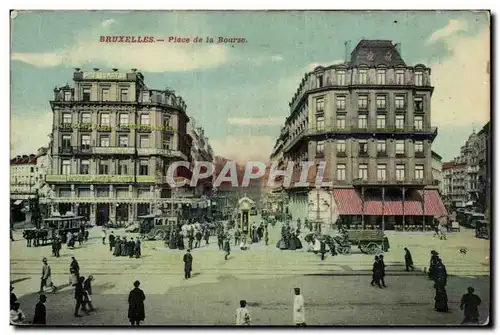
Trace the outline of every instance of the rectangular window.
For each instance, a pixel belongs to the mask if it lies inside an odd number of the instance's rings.
[[[415,116],[414,119],[414,126],[415,130],[423,130],[423,117],[421,116]]]
[[[424,178],[424,165],[415,165],[415,179],[418,180],[423,180]]]
[[[142,102],[147,103],[151,102],[150,101],[150,97],[149,92],[142,92]]]
[[[126,102],[129,101],[128,93],[128,89],[124,88],[123,87],[120,91],[121,95],[121,100],[122,102]]]
[[[377,85],[385,85],[386,81],[386,71],[384,70],[377,70],[377,77],[376,75],[377,81]]]
[[[396,124],[395,122],[396,129],[404,129],[405,120],[405,116],[403,115],[396,115]]]
[[[121,175],[127,175],[128,173],[128,160],[121,160],[119,161],[118,170],[118,174]]]
[[[82,100],[85,102],[86,102],[90,101],[91,89],[89,88],[83,88]]]
[[[401,110],[405,108],[405,97],[403,96],[396,96],[395,99],[395,106],[397,110]]]
[[[377,129],[382,129],[386,127],[386,116],[384,115],[377,115],[376,120],[376,125]]]
[[[396,155],[404,155],[405,153],[405,145],[404,140],[396,140],[395,149]]]
[[[346,108],[346,97],[344,96],[337,96],[336,99],[336,104],[337,110],[345,110]]]
[[[337,180],[342,181],[346,179],[346,165],[344,164],[337,164]]]
[[[323,87],[323,74],[318,74],[316,78],[317,78],[317,86],[318,88]]]
[[[399,85],[403,85],[405,84],[404,79],[404,70],[396,70],[396,84]]]
[[[63,148],[67,148],[71,147],[71,135],[63,135],[62,138],[62,146]]]
[[[140,117],[140,125],[149,125],[150,123],[150,121],[149,114],[141,114]]]
[[[110,115],[107,113],[102,113],[100,116],[100,125],[103,126],[109,126],[110,124]]]
[[[71,95],[72,97],[71,91],[65,91],[64,94],[64,101],[71,101]]]
[[[123,114],[119,114],[119,125],[129,125],[129,114],[121,113]]]
[[[377,141],[377,152],[380,153],[386,153],[386,141],[382,140],[378,140],[380,141]]]
[[[169,129],[170,127],[170,118],[168,116],[164,116],[163,119],[163,124],[164,130]]]
[[[386,109],[386,96],[384,95],[378,95],[376,98],[376,103],[377,109]]]
[[[367,115],[359,115],[358,118],[358,128],[362,129],[366,129],[367,127]]]
[[[358,178],[364,180],[364,181],[368,180],[368,165],[366,164],[359,164],[358,171]]]
[[[386,179],[386,165],[384,164],[381,164],[377,165],[377,180],[380,181],[385,181]]]
[[[89,113],[82,113],[81,116],[81,123],[84,124],[91,124],[91,114]]]
[[[337,124],[337,128],[341,129],[345,129],[346,123],[346,119],[345,115],[337,115],[336,124]]]
[[[107,175],[109,172],[109,163],[106,159],[106,161],[100,161],[99,166],[99,174],[102,175]]]
[[[108,135],[101,135],[100,138],[100,147],[109,147],[110,145],[110,139]]]
[[[321,97],[316,99],[316,113],[323,113],[324,111],[324,97]]]
[[[414,82],[415,86],[422,86],[423,84],[423,73],[421,72],[415,72],[414,75]]]
[[[367,70],[365,69],[360,69],[359,72],[359,84],[367,84]]]
[[[345,86],[346,84],[346,78],[345,71],[337,71],[337,85],[340,86]]]
[[[140,165],[139,174],[142,175],[148,175],[148,169],[149,163],[146,159],[146,161],[140,161]]]
[[[143,148],[148,148],[149,146],[149,136],[147,135],[141,135],[140,138],[140,146],[138,147]]]
[[[365,140],[360,140],[358,141],[359,147],[359,154],[362,155],[367,155],[368,153],[368,142]]]
[[[109,88],[103,88],[101,91],[102,102],[103,101],[110,101],[109,98],[110,92]]]
[[[90,135],[86,134],[82,134],[81,137],[81,147],[84,149],[90,149],[90,145],[91,141]]]
[[[324,129],[324,115],[317,115],[316,118],[316,127],[319,131],[320,130]]]
[[[361,109],[367,109],[368,107],[368,96],[364,95],[360,95],[362,96],[358,96],[358,108]]]
[[[415,153],[423,153],[424,151],[423,141],[415,141],[414,143],[414,147]]]
[[[128,147],[129,143],[129,136],[127,135],[120,135],[119,138],[119,147]]]
[[[80,174],[84,174],[87,175],[89,174],[90,166],[90,161],[88,160],[81,160],[80,167]]]
[[[71,124],[72,122],[72,115],[69,113],[63,113],[62,116],[62,123],[65,124]]]
[[[61,171],[63,175],[67,175],[71,174],[71,169],[70,160],[62,160],[62,167]]]
[[[316,144],[316,154],[323,154],[324,152],[324,141],[318,141]]]
[[[403,165],[398,165],[400,164],[396,165],[396,177],[397,181],[404,181],[405,179],[405,166]]]
[[[423,103],[423,98],[421,97],[415,97],[414,100],[414,108],[415,112],[423,112],[424,108]]]
[[[346,141],[344,140],[337,140],[336,145],[337,154],[338,153],[345,153],[346,151]]]
[[[170,150],[171,144],[171,138],[169,137],[164,137],[163,140],[163,149]]]

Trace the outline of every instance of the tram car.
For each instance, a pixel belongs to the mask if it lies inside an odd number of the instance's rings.
[[[180,222],[177,216],[165,216],[150,214],[141,216],[138,217],[139,223],[139,233],[145,238],[149,240],[164,240],[167,235],[171,232],[173,227],[178,227]]]
[[[68,232],[73,234],[78,233],[81,229],[85,229],[86,218],[82,216],[68,215],[56,216],[44,219],[41,223],[39,228],[26,229],[23,233],[23,236],[27,239],[38,239],[37,245],[43,245],[51,243],[56,236],[60,237],[62,243],[66,243],[66,237]]]

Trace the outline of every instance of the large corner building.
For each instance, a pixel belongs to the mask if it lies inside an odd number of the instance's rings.
[[[324,67],[320,66],[305,75],[290,103],[290,113],[270,158],[283,162],[283,166],[289,161],[326,161],[325,180],[333,182],[333,189],[327,189],[329,200],[322,195],[322,204],[339,215],[339,222],[351,228],[386,229],[430,229],[434,217],[444,217],[447,213],[433,178],[432,167],[432,144],[437,134],[437,129],[431,125],[431,99],[434,88],[431,83],[431,69],[421,64],[413,66],[406,64],[401,55],[401,47],[387,40],[361,40],[344,63]],[[289,197],[289,210],[294,219],[307,217],[315,198],[319,198],[311,188],[297,188],[292,186],[286,190]]]
[[[172,161],[190,161],[192,140],[187,134],[186,102],[172,90],[156,90],[147,87],[142,74],[134,69],[130,73],[112,72],[100,72],[97,68],[92,72],[83,72],[77,69],[73,74],[73,85],[54,88],[54,98],[50,103],[53,113],[52,152],[52,165],[46,179],[52,190],[46,200],[51,206],[52,212],[64,213],[69,211],[86,216],[94,223],[103,224],[110,221],[124,224],[136,220],[137,216],[164,210],[174,205],[171,199],[172,193],[166,181],[166,171]],[[189,172],[178,169],[177,177],[189,177]]]

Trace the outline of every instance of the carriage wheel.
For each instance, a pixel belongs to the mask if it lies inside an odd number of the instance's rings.
[[[378,253],[379,251],[379,247],[376,243],[372,242],[371,242],[367,245],[367,249],[368,253],[373,254],[371,255]]]
[[[343,246],[345,247],[341,247],[340,252],[340,254],[345,255],[349,255],[351,252],[351,248],[348,246]]]
[[[165,233],[166,235],[165,231],[164,231],[160,229],[158,229],[155,234],[155,239],[158,240],[163,240],[165,237]]]
[[[368,250],[366,245],[364,244],[359,244],[359,246],[358,246],[361,252],[366,253],[364,254],[368,254]]]
[[[155,237],[154,231],[150,231],[152,232],[149,232],[146,236],[148,240],[153,240]]]

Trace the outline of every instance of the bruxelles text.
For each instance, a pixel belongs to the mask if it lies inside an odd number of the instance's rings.
[[[285,169],[280,169],[277,162],[272,163],[270,167],[263,162],[253,161],[246,162],[245,170],[242,178],[238,178],[237,166],[236,162],[228,161],[220,171],[215,172],[215,165],[211,162],[197,161],[193,163],[185,161],[172,162],[167,171],[166,178],[167,183],[173,188],[181,187],[187,185],[195,187],[201,180],[212,177],[214,187],[219,187],[222,183],[229,184],[234,187],[248,187],[251,180],[256,180],[266,176],[267,180],[267,187],[274,187],[278,185],[277,179],[280,180],[279,185],[286,187],[290,187],[292,182],[292,178],[301,175],[293,185],[295,187],[307,187],[313,185],[316,187],[333,187],[333,182],[323,182],[324,172],[326,168],[326,161],[318,163],[307,161],[300,162],[300,168],[293,162],[288,162]],[[175,178],[178,167],[183,167],[189,169],[192,173],[191,181],[185,178]],[[310,176],[309,172],[312,167],[315,172],[314,182],[310,183]],[[241,184],[237,180],[242,180]]]

